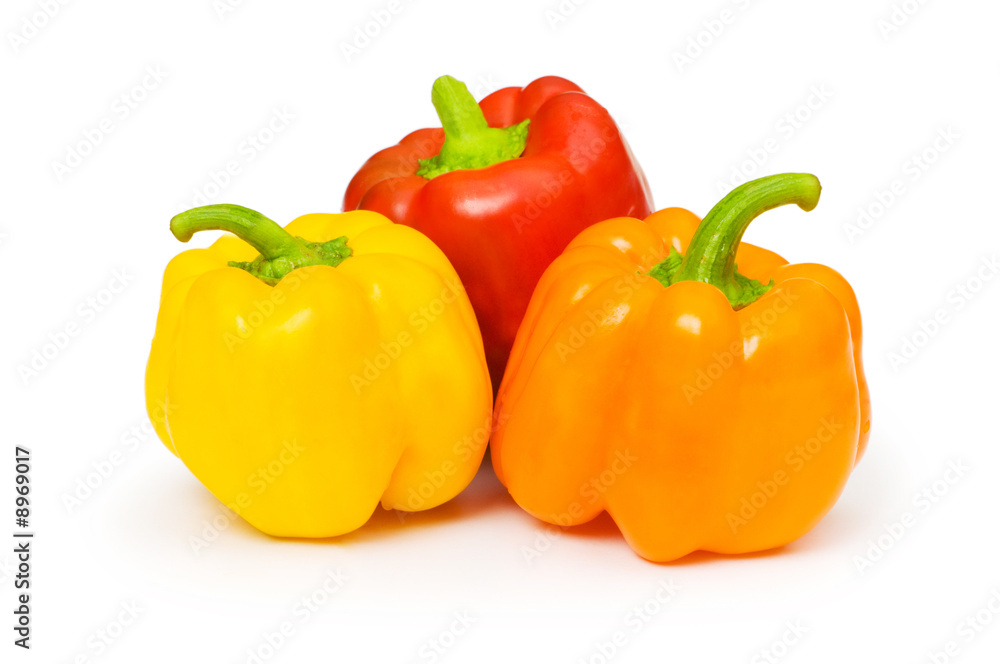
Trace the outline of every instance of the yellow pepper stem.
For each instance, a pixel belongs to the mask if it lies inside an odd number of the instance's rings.
[[[246,262],[230,261],[229,266],[245,270],[268,284],[273,286],[292,270],[302,267],[320,265],[335,267],[351,255],[352,251],[347,245],[347,237],[341,237],[324,243],[310,242],[300,237],[293,236],[276,223],[258,212],[238,205],[220,204],[191,209],[174,217],[170,224],[171,233],[179,240],[187,243],[196,232],[207,230],[222,230],[235,234],[259,251],[260,255],[254,261]]]

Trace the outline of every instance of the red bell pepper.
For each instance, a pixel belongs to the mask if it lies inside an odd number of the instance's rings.
[[[414,227],[433,240],[449,257],[465,286],[480,323],[494,389],[499,383],[516,333],[536,283],[549,264],[581,230],[593,223],[618,216],[646,217],[653,209],[647,181],[614,121],[606,110],[574,84],[559,77],[542,77],[522,89],[511,87],[496,91],[477,104],[464,84],[447,75],[435,81],[431,97],[444,128],[416,130],[399,143],[372,156],[349,183],[344,200],[344,210],[365,209],[379,212],[399,223]]]

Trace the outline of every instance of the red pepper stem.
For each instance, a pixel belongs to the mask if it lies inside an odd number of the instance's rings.
[[[529,119],[516,125],[504,128],[490,128],[481,108],[464,83],[450,76],[443,76],[435,81],[432,90],[432,101],[444,129],[445,139],[439,154],[428,159],[420,160],[417,175],[430,179],[455,170],[482,168],[519,157],[524,150],[527,138]]]
[[[460,141],[473,139],[489,128],[481,108],[464,83],[446,75],[436,80],[432,88],[432,101],[448,140]]]

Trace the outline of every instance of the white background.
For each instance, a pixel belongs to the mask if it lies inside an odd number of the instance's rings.
[[[1000,250],[1000,220],[995,210],[1000,6],[990,1],[908,3],[897,30],[885,35],[892,0],[646,3],[603,0],[551,2],[402,1],[388,24],[349,60],[343,49],[389,2],[244,1],[221,15],[212,0],[66,2],[34,33],[23,21],[43,23],[36,0],[3,2],[0,258],[5,278],[2,336],[3,535],[13,531],[13,447],[22,443],[34,450],[34,648],[28,653],[12,646],[12,544],[2,548],[4,662],[242,662],[288,619],[295,631],[266,662],[754,662],[763,649],[781,662],[996,662],[1000,648],[1000,602],[989,599],[1000,587],[1000,447],[996,428],[1000,278],[976,284],[977,270]],[[183,248],[167,231],[169,217],[189,207],[230,159],[241,169],[210,201],[246,204],[284,223],[305,212],[338,211],[346,183],[367,157],[415,128],[437,124],[428,96],[433,79],[446,72],[463,79],[478,95],[554,73],[576,81],[616,116],[651,182],[657,208],[680,205],[703,215],[729,187],[733,169],[756,154],[753,176],[789,171],[815,172],[826,187],[817,210],[777,209],[754,223],[746,238],[796,261],[829,263],[851,280],[861,303],[874,414],[870,448],[836,507],[812,533],[781,551],[736,558],[697,554],[671,565],[652,565],[634,555],[607,520],[555,535],[514,506],[487,466],[467,492],[445,507],[405,519],[382,512],[355,534],[315,543],[271,540],[237,519],[196,556],[190,544],[222,510],[214,499],[144,428],[143,376],[165,263]],[[345,584],[304,624],[295,617],[296,603],[339,569]],[[68,322],[82,329],[38,374],[25,380],[21,370]],[[108,118],[113,130],[60,180],[53,167]],[[123,460],[81,504],[67,508],[66,497],[116,450]],[[240,145],[267,126],[277,108],[295,116],[252,161]],[[849,234],[861,208],[875,207],[897,179],[903,191],[860,233]],[[118,270],[128,274],[128,285],[97,313],[86,300],[100,296]],[[891,358],[914,335],[922,347],[901,365]],[[121,603],[134,603],[141,615],[119,632]],[[920,326],[940,309],[948,318],[928,339]],[[126,118],[119,98],[146,82]],[[462,611],[473,624],[455,639],[448,633]],[[664,579],[679,586],[668,602],[654,599]],[[645,623],[633,614],[644,606],[660,610]],[[959,479],[947,472],[952,461],[968,467]],[[964,286],[983,286],[968,300],[957,293]],[[937,658],[951,640],[960,654]],[[100,630],[117,637],[98,650]],[[147,68],[162,70],[163,81],[146,78]],[[430,649],[432,641],[451,645],[440,655]],[[894,527],[909,512],[913,526]],[[605,644],[622,631],[614,652]]]

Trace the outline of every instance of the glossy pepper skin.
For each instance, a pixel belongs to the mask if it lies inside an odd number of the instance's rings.
[[[782,546],[804,535],[831,509],[868,442],[871,405],[861,363],[861,320],[855,295],[846,280],[830,268],[814,264],[789,264],[777,254],[739,241],[751,219],[764,210],[792,202],[809,211],[818,202],[820,187],[814,176],[793,174],[764,178],[739,187],[703,220],[678,207],[662,210],[645,219],[619,218],[596,224],[580,234],[542,276],[520,329],[498,397],[491,450],[495,471],[518,504],[539,519],[564,526],[585,523],[607,510],[637,554],[654,562],[672,561],[698,549],[734,555]]]
[[[232,231],[208,248],[185,251],[171,260],[164,274],[160,309],[146,374],[147,409],[160,439],[218,499],[263,532],[276,536],[325,537],[350,532],[366,522],[380,501],[385,508],[415,511],[434,507],[456,496],[474,477],[485,449],[490,420],[492,391],[475,317],[461,284],[443,253],[421,234],[373,212],[303,215],[284,228],[246,208],[225,205],[196,208],[173,219],[170,229],[184,242],[197,230],[218,229]]]
[[[542,77],[522,89],[510,87],[496,91],[477,104],[464,85],[447,75],[436,82],[432,96],[444,129],[421,129],[406,136],[399,144],[374,154],[353,178],[344,197],[344,210],[363,209],[376,211],[426,234],[446,253],[465,284],[482,329],[487,358],[495,385],[499,383],[516,333],[538,278],[578,232],[598,221],[621,215],[645,217],[653,210],[647,181],[609,112],[571,82],[557,77]]]

